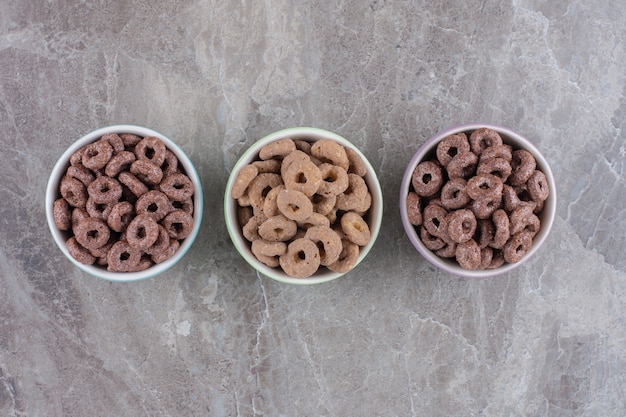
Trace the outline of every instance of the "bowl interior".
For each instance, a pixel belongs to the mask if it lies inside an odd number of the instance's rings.
[[[98,129],[85,135],[68,147],[58,160],[52,171],[47,185],[45,203],[47,221],[54,240],[66,257],[80,269],[96,277],[112,281],[130,282],[150,278],[162,273],[171,267],[184,256],[191,246],[199,231],[203,209],[203,199],[201,183],[197,172],[191,161],[181,148],[169,138],[153,130],[143,127],[131,125],[117,125]],[[70,255],[65,243],[69,235],[68,233],[60,230],[55,226],[53,218],[53,202],[60,196],[59,189],[59,184],[69,165],[69,157],[85,145],[91,143],[106,133],[132,133],[143,137],[152,136],[160,138],[177,157],[194,186],[194,222],[191,234],[181,242],[180,247],[174,256],[163,262],[152,266],[146,270],[138,272],[112,272],[100,267],[92,265],[85,265],[77,261]]]
[[[402,222],[406,233],[414,247],[432,264],[450,273],[465,277],[490,277],[506,273],[518,267],[534,255],[546,239],[551,229],[556,213],[556,188],[553,175],[548,163],[532,142],[515,132],[503,127],[489,124],[474,123],[459,126],[443,131],[432,137],[418,150],[409,163],[404,174],[400,191],[400,209]],[[479,270],[473,271],[462,268],[456,261],[440,257],[424,246],[414,226],[409,222],[406,207],[406,200],[411,184],[411,177],[414,169],[421,161],[434,158],[437,144],[446,137],[461,132],[469,132],[483,127],[493,129],[501,135],[504,143],[511,145],[515,149],[526,149],[534,155],[537,162],[537,168],[545,173],[550,189],[550,194],[544,205],[543,209],[538,216],[541,222],[541,228],[533,240],[533,246],[521,261],[516,263],[507,263],[500,267],[490,270]]]
[[[370,226],[371,238],[369,243],[361,249],[355,268],[367,255],[373,246],[379,233],[382,220],[382,193],[379,182],[373,168],[367,159],[352,143],[340,136],[328,131],[315,128],[302,127],[285,129],[271,134],[255,142],[240,158],[233,169],[229,178],[225,192],[224,201],[225,220],[229,234],[237,250],[246,261],[261,274],[281,282],[295,284],[313,284],[327,282],[337,278],[345,274],[334,272],[323,267],[310,277],[306,278],[294,278],[289,276],[279,268],[271,268],[257,260],[251,251],[249,242],[245,239],[237,219],[237,203],[235,199],[231,198],[230,193],[235,179],[240,169],[257,159],[260,149],[266,145],[277,140],[288,138],[299,140],[313,141],[325,138],[334,140],[344,146],[354,149],[364,162],[367,168],[367,173],[364,178],[372,195],[372,204],[366,220]]]

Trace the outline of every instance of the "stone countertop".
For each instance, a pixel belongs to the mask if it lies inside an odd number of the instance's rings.
[[[626,3],[620,0],[439,2],[382,0],[272,1],[81,2],[0,0],[0,142],[2,149],[0,196],[0,416],[19,416],[623,416],[626,408],[626,210]],[[228,174],[245,148],[267,133],[289,126],[314,126],[337,132],[359,146],[378,172],[385,196],[384,226],[368,258],[344,278],[313,287],[288,286],[255,274],[233,248],[223,220],[222,197]],[[205,209],[201,231],[193,247],[177,266],[157,278],[130,284],[111,283],[86,276],[63,257],[47,229],[43,203],[47,178],[56,160],[70,143],[95,128],[122,123],[144,125],[174,138],[193,160],[203,181]],[[557,218],[548,240],[528,264],[495,279],[464,279],[435,270],[411,246],[399,220],[398,193],[405,164],[427,138],[446,127],[472,121],[504,125],[530,138],[549,161],[557,181]]]

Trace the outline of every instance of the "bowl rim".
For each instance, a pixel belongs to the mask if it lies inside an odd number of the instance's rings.
[[[186,153],[173,140],[161,133],[146,127],[129,124],[119,124],[99,128],[84,135],[75,141],[64,151],[55,164],[50,174],[46,188],[45,203],[45,209],[48,225],[56,244],[66,257],[79,269],[95,277],[114,282],[130,282],[142,280],[154,277],[168,270],[180,260],[188,252],[199,232],[203,214],[203,193],[200,178],[193,163]],[[143,137],[152,136],[158,137],[165,143],[168,149],[175,153],[195,187],[194,194],[194,224],[190,235],[184,239],[176,253],[170,258],[143,271],[135,272],[112,272],[97,266],[82,264],[71,256],[65,244],[64,233],[55,226],[53,216],[53,203],[59,197],[58,189],[59,183],[69,164],[69,159],[72,154],[85,145],[90,143],[107,133],[132,133]]]
[[[372,165],[362,152],[352,143],[343,137],[333,132],[315,127],[290,127],[266,135],[248,147],[238,160],[231,170],[224,194],[224,213],[225,221],[230,238],[236,249],[246,262],[259,273],[270,278],[283,283],[301,285],[308,285],[328,282],[336,279],[346,274],[327,270],[321,273],[319,271],[307,278],[295,278],[289,276],[278,268],[270,268],[256,259],[250,250],[248,242],[243,236],[236,217],[236,200],[229,196],[237,174],[241,168],[254,160],[261,148],[269,143],[285,138],[319,140],[323,138],[330,139],[352,149],[360,156],[367,168],[367,172],[364,178],[372,195],[372,207],[370,211],[370,242],[361,248],[356,264],[348,273],[355,270],[359,264],[368,254],[376,242],[382,225],[383,203],[382,189],[375,171]]]
[[[510,272],[519,267],[533,257],[546,240],[552,228],[556,215],[556,204],[557,200],[555,180],[548,162],[538,149],[530,140],[518,133],[506,127],[489,123],[479,123],[475,122],[457,125],[440,131],[426,141],[416,152],[408,164],[401,182],[399,204],[401,219],[406,235],[417,250],[429,263],[451,274],[469,278],[488,278],[498,276]],[[498,132],[502,137],[504,143],[514,144],[518,148],[528,149],[535,157],[538,168],[544,172],[550,188],[550,195],[546,201],[541,214],[542,221],[541,229],[533,240],[533,245],[529,251],[522,260],[516,263],[508,263],[501,267],[490,270],[466,270],[453,261],[442,258],[424,246],[415,228],[409,221],[406,206],[406,201],[411,183],[411,177],[414,169],[428,154],[432,152],[437,144],[445,138],[456,133],[473,131],[480,128],[489,128]]]

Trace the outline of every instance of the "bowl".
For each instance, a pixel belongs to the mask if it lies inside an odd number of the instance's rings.
[[[65,256],[79,269],[93,276],[110,281],[127,282],[142,280],[161,274],[176,264],[187,252],[193,243],[199,231],[203,209],[203,199],[201,183],[197,172],[188,156],[173,140],[160,133],[145,127],[130,125],[114,125],[95,130],[85,135],[70,145],[57,161],[51,172],[47,185],[45,200],[45,207],[48,225],[55,242]],[[68,231],[60,230],[56,225],[54,219],[54,202],[61,196],[60,189],[61,181],[70,165],[70,157],[81,148],[96,141],[104,135],[113,133],[120,134],[126,133],[144,137],[157,137],[164,143],[167,149],[174,153],[178,160],[178,166],[183,168],[184,172],[191,181],[193,188],[193,223],[189,234],[179,241],[180,245],[172,256],[141,271],[131,272],[123,272],[111,271],[106,268],[95,263],[90,265],[79,262],[70,254],[66,242],[73,234]],[[111,232],[114,237],[118,235]]]
[[[334,133],[321,129],[309,127],[295,127],[282,130],[269,134],[256,142],[246,150],[235,165],[231,173],[225,190],[224,203],[225,220],[229,235],[235,247],[244,260],[259,273],[282,283],[295,284],[301,285],[323,283],[336,279],[348,272],[335,272],[325,267],[321,267],[314,273],[308,277],[296,278],[287,274],[279,267],[270,267],[258,260],[252,252],[250,243],[245,237],[238,220],[238,201],[232,197],[231,193],[237,177],[240,171],[254,161],[259,160],[259,151],[267,145],[280,140],[289,138],[295,141],[302,140],[312,143],[324,139],[330,139],[346,148],[352,149],[362,160],[367,171],[363,177],[371,195],[371,206],[363,217],[368,224],[370,231],[370,240],[361,248],[352,270],[366,257],[372,248],[379,233],[382,221],[383,205],[382,191],[374,169],[359,149],[346,139]]]
[[[472,123],[454,127],[440,132],[426,141],[418,150],[407,165],[400,188],[399,204],[402,223],[405,231],[410,241],[420,254],[430,263],[440,269],[449,273],[464,277],[492,277],[509,272],[519,267],[530,259],[540,248],[548,236],[552,227],[556,212],[556,188],[553,174],[547,161],[531,141],[519,134],[505,127],[483,123]],[[447,137],[461,132],[466,133],[469,139],[470,133],[480,128],[487,128],[498,132],[504,144],[512,145],[513,150],[524,149],[530,152],[535,157],[537,169],[544,173],[549,187],[550,193],[541,210],[537,215],[540,221],[540,228],[532,240],[532,246],[519,262],[505,263],[501,266],[491,269],[473,270],[462,268],[454,258],[443,258],[425,246],[418,233],[418,228],[410,222],[407,207],[407,197],[412,188],[412,174],[418,164],[422,161],[436,159],[436,149],[438,144]]]

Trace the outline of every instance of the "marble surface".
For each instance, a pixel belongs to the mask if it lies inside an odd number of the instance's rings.
[[[620,0],[401,1],[397,0],[145,1],[0,0],[0,202],[0,416],[624,416],[626,412],[626,209],[626,3]],[[232,247],[223,219],[222,196],[229,172],[247,145],[279,128],[304,125],[333,130],[360,146],[378,172],[385,194],[384,225],[374,250],[358,268],[340,280],[312,287],[286,286],[255,274]],[[179,265],[157,278],[132,284],[115,284],[86,276],[64,258],[47,230],[43,204],[47,175],[70,142],[96,128],[121,122],[148,126],[175,139],[196,164],[206,193],[203,226],[195,244]],[[462,279],[435,270],[412,249],[400,223],[397,196],[404,166],[425,139],[446,127],[472,121],[502,124],[532,139],[551,164],[558,186],[557,220],[546,244],[527,265],[496,279]]]

